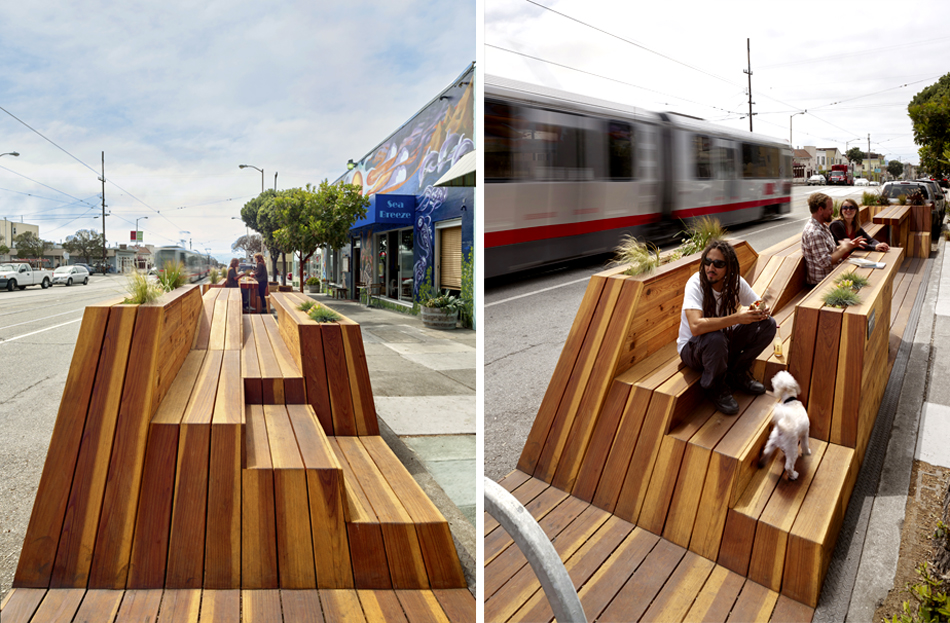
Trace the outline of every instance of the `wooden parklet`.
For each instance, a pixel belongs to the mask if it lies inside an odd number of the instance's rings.
[[[816,301],[828,281],[808,291],[799,235],[757,254],[745,241],[733,242],[743,275],[772,308],[783,346],[781,357],[770,346],[757,357],[752,373],[767,385],[777,370],[792,369],[818,414],[812,416],[811,456],[798,458],[799,480],[789,481],[782,475],[784,459],[777,455],[765,469],[756,464],[769,432],[775,396],[737,394],[740,415],[724,416],[702,397],[698,373],[681,364],[675,348],[685,281],[699,268],[699,254],[665,265],[649,276],[626,277],[620,268],[601,272],[591,279],[515,471],[501,481],[535,516],[563,559],[591,620],[808,620],[815,606],[885,384],[923,271],[923,259],[906,259],[900,247],[885,254],[856,253],[886,262],[883,270],[862,269],[872,284],[861,291],[862,305],[845,311],[826,309]],[[536,578],[510,537],[487,515],[485,531],[485,620],[546,621],[553,617]],[[841,265],[835,275],[857,267]]]
[[[319,326],[295,308],[303,297],[290,292],[273,294],[279,317],[242,314],[240,290],[185,286],[149,305],[133,306],[110,302],[86,308],[10,597],[4,605],[3,619],[45,621],[53,610],[101,614],[118,608],[141,614],[170,600],[186,609],[202,607],[202,620],[234,620],[203,611],[221,596],[223,612],[233,607],[286,613],[308,607],[369,613],[397,608],[412,620],[474,620],[474,607],[446,521],[380,437],[359,325],[346,319]]]

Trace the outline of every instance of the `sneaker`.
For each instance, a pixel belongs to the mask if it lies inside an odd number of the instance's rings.
[[[719,411],[727,415],[734,415],[738,413],[739,409],[739,405],[730,391],[727,386],[715,387],[706,390],[707,397]]]
[[[753,395],[760,395],[764,394],[766,390],[764,385],[755,379],[748,370],[732,377],[729,384],[733,389],[740,390]]]

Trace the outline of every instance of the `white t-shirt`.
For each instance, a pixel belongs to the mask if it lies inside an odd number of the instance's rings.
[[[703,310],[703,295],[699,271],[690,277],[685,286],[678,340],[677,347],[678,354],[692,336],[685,311],[689,309]],[[757,301],[759,297],[748,284],[745,279],[740,276],[739,293],[739,303],[745,307]],[[713,290],[717,307],[720,303],[720,293]]]

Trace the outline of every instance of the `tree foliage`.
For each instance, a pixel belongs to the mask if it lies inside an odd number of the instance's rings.
[[[241,235],[232,245],[231,252],[240,252],[244,254],[251,255],[258,253],[263,253],[264,248],[262,236],[259,234]]]
[[[318,249],[324,246],[339,250],[347,242],[350,229],[357,220],[366,216],[369,199],[363,196],[361,187],[353,184],[330,184],[326,179],[316,189],[309,184],[304,188],[296,188],[282,191],[275,200],[277,219],[281,227],[274,232],[275,239],[282,248],[292,249],[299,257],[301,292],[303,287],[303,266]]]
[[[63,248],[72,255],[84,258],[85,263],[90,264],[93,257],[98,258],[103,258],[102,236],[95,230],[83,229],[77,231],[74,235],[67,236],[63,244]]]
[[[887,166],[888,171],[893,177],[898,178],[903,175],[904,168],[904,164],[897,160],[890,160]]]
[[[46,251],[53,247],[53,243],[49,241],[43,240],[31,231],[27,231],[22,234],[17,235],[14,239],[16,245],[18,257],[23,258],[31,257],[32,258],[42,258]]]
[[[921,146],[919,150],[921,165],[933,174],[946,175],[950,172],[950,164],[945,163],[941,158],[945,150],[950,147],[950,72],[939,79],[936,83],[925,88],[915,95],[908,106],[908,113],[912,121],[915,143]]]
[[[4,244],[5,240],[4,236],[0,235],[0,255],[5,255],[9,253],[9,247]]]
[[[277,275],[277,258],[282,253],[290,252],[294,250],[282,248],[274,237],[274,232],[280,227],[274,202],[279,193],[268,189],[255,198],[247,202],[241,210],[241,218],[248,227],[260,233],[264,245],[268,249],[272,264],[271,275]],[[286,283],[286,276],[281,274],[282,283]]]
[[[850,162],[860,165],[863,163],[864,156],[864,152],[858,147],[853,147],[848,150],[845,156]]]

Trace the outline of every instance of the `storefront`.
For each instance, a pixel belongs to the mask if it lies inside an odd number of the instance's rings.
[[[464,155],[474,150],[474,64],[470,66],[405,124],[365,156],[347,174],[336,180],[361,186],[371,201],[366,218],[355,223],[350,232],[350,244],[342,250],[340,278],[350,291],[351,298],[357,298],[361,288],[398,305],[410,307],[418,297],[421,284],[428,283],[432,291],[448,290],[458,293],[462,291],[464,264],[470,262],[474,239],[474,189],[461,187],[445,188],[434,186],[435,182]]]

